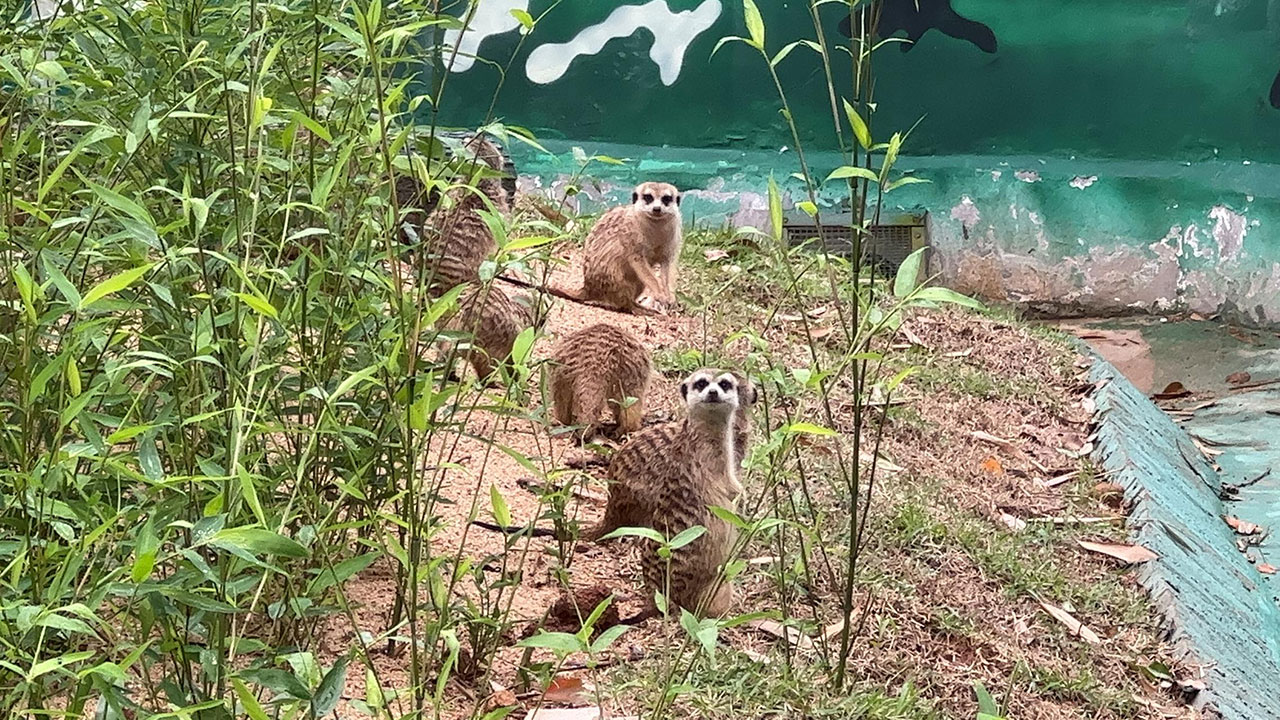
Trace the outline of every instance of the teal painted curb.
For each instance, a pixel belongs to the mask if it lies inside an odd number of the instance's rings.
[[[1131,510],[1129,525],[1133,541],[1157,553],[1160,557],[1139,567],[1138,579],[1164,618],[1169,636],[1181,658],[1202,665],[1207,689],[1199,693],[1196,702],[1209,716],[1232,720],[1274,720],[1280,716],[1280,614],[1273,589],[1235,547],[1235,537],[1223,520],[1224,508],[1218,496],[1221,481],[1187,434],[1106,361],[1096,356],[1090,373],[1097,411],[1095,457],[1110,481],[1122,487]]]

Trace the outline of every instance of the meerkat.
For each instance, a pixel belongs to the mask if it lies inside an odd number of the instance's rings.
[[[584,248],[583,283],[581,290],[537,286],[522,280],[502,277],[503,281],[573,301],[631,313],[660,314],[675,302],[675,289],[678,273],[678,260],[682,245],[681,195],[674,186],[666,183],[646,182],[633,189],[631,204],[612,208],[597,221],[588,235]]]
[[[534,324],[535,314],[531,298],[521,295],[512,297],[496,286],[473,283],[459,296],[458,305],[441,320],[445,329],[471,334],[470,347],[461,354],[473,367],[479,380],[489,380],[498,363],[504,362],[511,352],[516,338],[526,328]]]
[[[593,227],[585,243],[584,255],[583,298],[600,301],[630,312],[660,312],[675,301],[678,260],[682,245],[681,195],[674,186],[666,183],[646,182],[633,189],[631,205],[614,208],[604,214]],[[661,279],[654,272],[655,265],[661,273]]]
[[[720,580],[720,566],[727,560],[736,536],[733,526],[710,511],[711,506],[734,510],[742,488],[739,481],[739,437],[745,445],[747,436],[739,432],[738,414],[749,412],[755,388],[744,388],[738,374],[715,369],[700,369],[689,376],[679,385],[687,414],[682,421],[653,426],[636,434],[614,455],[609,467],[610,488],[605,517],[587,536],[595,541],[618,528],[632,526],[650,527],[670,538],[695,525],[707,528],[705,533],[688,545],[673,552],[668,563],[657,556],[652,541],[647,541],[642,563],[646,585],[663,592],[672,604],[708,616],[723,616],[732,601],[732,589]]]
[[[396,194],[406,199],[410,205],[429,212],[423,221],[421,213],[409,213],[405,223],[410,231],[420,226],[422,230],[420,239],[427,264],[424,270],[430,292],[437,297],[457,285],[478,280],[480,264],[495,254],[497,246],[493,233],[479,211],[492,210],[504,215],[510,212],[509,198],[500,177],[482,177],[471,187],[461,186],[450,188],[441,199],[428,194],[424,197],[417,183],[397,183]],[[504,162],[500,149],[481,135],[475,135],[462,146],[468,158],[498,171],[503,170]]]
[[[650,353],[631,332],[614,325],[599,322],[564,338],[552,351],[551,392],[555,419],[562,425],[584,425],[583,440],[592,437],[606,407],[611,411],[619,433],[628,434],[640,429],[644,415],[646,394],[652,369]],[[627,398],[635,399],[630,405],[626,404]]]

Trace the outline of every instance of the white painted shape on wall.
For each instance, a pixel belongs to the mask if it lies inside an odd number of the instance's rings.
[[[546,84],[556,81],[564,75],[573,61],[580,56],[599,54],[611,40],[628,37],[645,27],[655,36],[648,56],[658,66],[661,83],[669,87],[679,78],[685,53],[695,38],[710,28],[722,14],[721,0],[705,0],[695,10],[672,12],[665,0],[652,0],[644,5],[627,5],[616,8],[603,22],[585,28],[567,43],[543,44],[531,52],[526,63],[526,75],[533,83]]]
[[[456,49],[457,53],[451,67],[453,72],[463,72],[470,69],[476,62],[475,56],[484,40],[493,35],[500,35],[517,29],[522,25],[511,13],[512,9],[528,12],[529,0],[475,0],[478,4],[470,23],[464,31],[453,29],[446,31],[443,42],[445,47]],[[460,16],[465,20],[467,13]],[[448,62],[447,55],[444,62]]]

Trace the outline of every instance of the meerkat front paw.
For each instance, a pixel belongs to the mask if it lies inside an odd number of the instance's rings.
[[[661,315],[665,315],[667,311],[665,304],[661,301],[654,297],[649,295],[642,295],[636,301],[636,306],[650,314]]]

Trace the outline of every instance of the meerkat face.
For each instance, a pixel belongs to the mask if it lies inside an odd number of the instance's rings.
[[[688,376],[681,384],[681,393],[690,415],[728,418],[733,414],[739,406],[741,400],[739,393],[741,384],[738,376],[734,373],[711,369],[701,369]]]
[[[663,221],[679,217],[680,193],[674,186],[666,183],[646,182],[636,187],[632,196],[632,206],[640,214],[655,221]]]

